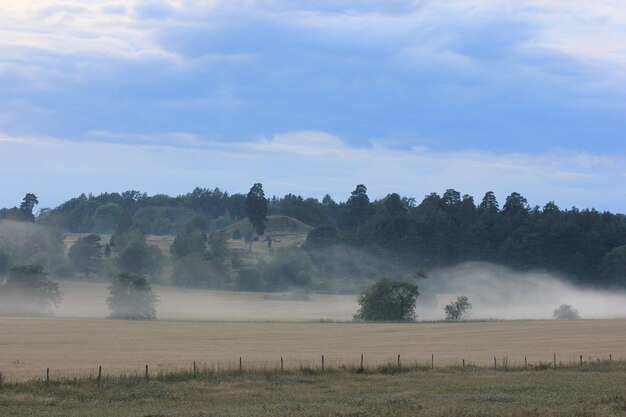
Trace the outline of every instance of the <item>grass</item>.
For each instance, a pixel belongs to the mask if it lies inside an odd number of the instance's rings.
[[[430,369],[427,365],[402,367],[399,372],[396,366],[366,368],[365,372],[359,372],[358,368],[332,368],[323,374],[319,370],[305,367],[282,374],[278,370],[257,369],[247,370],[242,377],[236,369],[225,372],[203,372],[195,380],[188,370],[153,375],[148,382],[140,375],[131,375],[120,378],[105,378],[100,383],[94,378],[65,379],[51,382],[35,381],[7,384],[0,388],[0,415],[5,416],[140,416],[144,417],[263,416],[351,416],[355,417],[384,416],[511,416],[515,417],[538,416],[626,416],[626,388],[624,384],[625,362],[597,362],[580,367],[572,365],[551,369],[526,370],[518,367],[500,371],[474,366],[463,369],[456,367]]]
[[[440,323],[374,323],[250,322],[130,321],[95,319],[0,318],[0,372],[4,372],[7,381],[20,381],[42,376],[49,367],[53,378],[92,374],[101,364],[104,372],[113,375],[133,372],[148,364],[151,369],[167,371],[183,368],[188,370],[193,361],[236,367],[241,355],[246,364],[253,363],[260,367],[276,368],[282,355],[287,369],[297,369],[303,366],[317,368],[324,353],[327,367],[357,366],[362,353],[366,367],[396,362],[397,354],[401,354],[402,363],[429,363],[434,352],[436,366],[461,365],[463,359],[467,365],[491,366],[495,355],[500,368],[505,360],[510,368],[523,365],[525,355],[529,364],[552,363],[554,351],[558,362],[577,363],[582,353],[584,362],[607,359],[611,353],[615,361],[623,360],[626,343],[626,320],[539,321]]]

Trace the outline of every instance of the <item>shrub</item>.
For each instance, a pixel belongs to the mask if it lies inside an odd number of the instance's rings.
[[[580,319],[579,312],[570,305],[568,304],[563,304],[553,311],[553,318],[559,320],[575,320]]]
[[[44,272],[43,267],[38,265],[17,265],[10,269],[7,279],[0,281],[0,314],[36,315],[34,316],[53,315],[53,309],[60,303],[62,296],[57,284],[47,278],[48,274]]]
[[[444,310],[445,312],[446,320],[451,321],[457,321],[462,319],[465,314],[471,310],[472,306],[469,302],[467,296],[459,296],[456,301],[449,304],[445,306]]]
[[[116,319],[156,319],[156,311],[155,306],[158,300],[156,293],[153,291],[149,282],[145,276],[121,273],[113,282],[109,288],[110,294],[106,301],[111,312],[110,317]]]

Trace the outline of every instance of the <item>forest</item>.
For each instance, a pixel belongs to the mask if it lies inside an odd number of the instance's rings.
[[[17,253],[8,238],[0,232],[0,274],[15,263],[39,263],[55,275],[80,274],[86,277],[124,272],[146,274],[162,280],[164,260],[162,250],[146,241],[146,235],[176,235],[169,255],[172,265],[169,279],[176,285],[253,290],[277,290],[289,287],[314,285],[316,276],[324,276],[326,280],[350,273],[371,279],[382,276],[403,278],[408,275],[427,276],[429,270],[470,261],[490,262],[519,270],[540,270],[552,272],[580,285],[604,288],[626,288],[626,215],[587,209],[561,208],[553,201],[532,208],[521,194],[513,192],[499,202],[491,190],[478,199],[453,189],[426,195],[421,201],[391,193],[383,198],[371,200],[364,185],[360,184],[339,203],[327,194],[322,200],[294,195],[266,198],[261,185],[262,212],[260,222],[268,216],[288,216],[311,227],[303,245],[275,253],[269,258],[251,260],[229,252],[227,242],[233,240],[258,241],[264,231],[232,230],[232,224],[243,219],[252,219],[247,204],[250,194],[230,194],[217,188],[196,188],[192,192],[174,197],[161,194],[151,196],[137,191],[82,195],[71,199],[55,208],[35,210],[38,198],[30,192],[16,207],[0,209],[0,229],[10,229],[8,220],[42,226],[27,255]],[[70,249],[66,259],[54,242],[59,242],[64,233],[80,233],[83,237]],[[103,266],[101,259],[116,258],[107,265]],[[108,241],[101,240],[101,234],[112,235]]]

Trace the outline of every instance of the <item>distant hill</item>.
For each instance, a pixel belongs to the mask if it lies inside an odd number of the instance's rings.
[[[286,235],[300,235],[305,239],[309,231],[314,228],[292,217],[280,215],[274,215],[272,216],[268,216],[268,220],[266,224],[265,235],[275,235],[279,236]],[[250,231],[251,227],[248,219],[242,219],[222,229],[226,231],[230,237],[235,230],[239,230],[242,234],[244,236]]]

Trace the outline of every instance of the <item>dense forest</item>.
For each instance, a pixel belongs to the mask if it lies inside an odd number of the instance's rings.
[[[279,289],[285,286],[268,284],[281,268],[292,268],[287,284],[310,285],[310,274],[333,274],[333,248],[343,251],[352,250],[384,259],[386,268],[427,274],[430,269],[449,266],[468,261],[486,261],[521,270],[539,269],[557,273],[579,284],[602,287],[626,287],[626,216],[592,209],[561,209],[553,202],[531,208],[522,195],[514,191],[500,203],[492,191],[478,199],[449,188],[443,194],[431,193],[420,201],[393,193],[372,202],[364,185],[359,185],[341,202],[336,202],[328,194],[321,200],[288,194],[283,197],[263,198],[267,215],[289,216],[313,227],[301,248],[294,249],[286,261],[284,254],[250,267],[228,256],[225,240],[241,237],[217,233],[235,221],[250,218],[246,206],[249,195],[228,193],[219,189],[197,188],[190,193],[173,197],[162,195],[151,196],[135,191],[78,196],[52,209],[43,209],[33,215],[37,197],[29,193],[18,207],[0,209],[0,218],[34,223],[72,233],[93,234],[112,234],[117,241],[94,243],[104,253],[118,252],[118,259],[127,258],[128,263],[137,262],[137,250],[152,251],[145,263],[153,268],[134,266],[122,268],[130,272],[158,274],[158,250],[145,243],[145,235],[177,235],[176,241],[171,250],[174,282],[183,285],[200,285],[246,289]],[[7,252],[0,239],[0,268]],[[221,274],[219,279],[207,278],[198,282],[196,276]],[[123,253],[129,246],[134,247],[135,253]],[[294,262],[307,268],[289,266]],[[85,275],[89,275],[89,267],[84,267]]]

